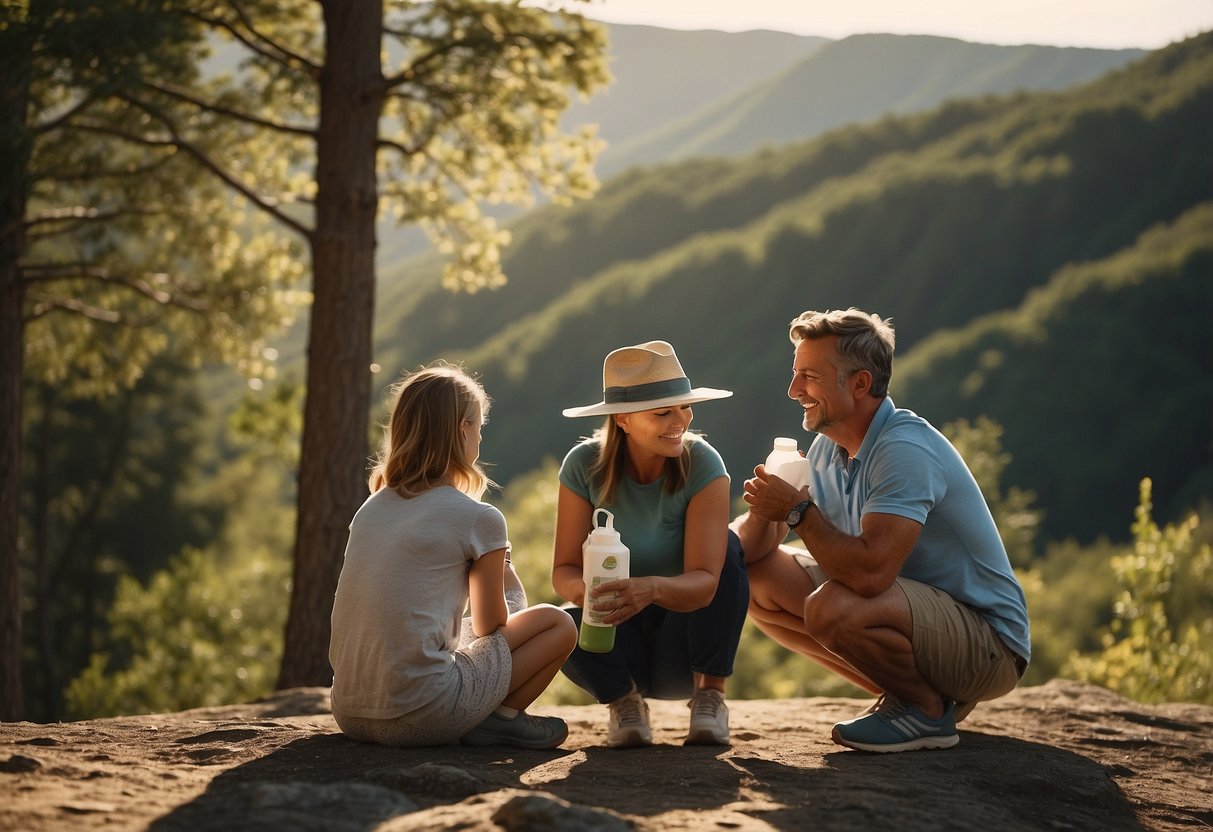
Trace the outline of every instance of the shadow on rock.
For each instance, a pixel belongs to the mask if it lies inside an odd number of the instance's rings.
[[[1142,830],[1134,810],[1103,766],[1076,753],[1019,739],[963,731],[961,745],[946,751],[885,755],[807,747],[765,752],[745,742],[730,748],[659,746],[618,751],[599,747],[546,751],[466,747],[391,748],[355,742],[335,733],[301,739],[218,775],[203,794],[151,824],[151,830],[334,830],[467,828],[481,824],[515,828],[627,829],[667,813],[696,813],[708,826],[713,812],[745,814],[776,829],[1065,829]]]
[[[823,768],[795,768],[758,758],[734,758],[733,762],[746,772],[771,803],[784,807],[754,814],[778,830],[802,830],[806,828],[852,829],[1061,830],[1144,830],[1133,809],[1103,766],[1073,752],[1014,738],[962,732],[962,743],[954,749],[896,754],[878,754],[841,750],[824,755]]]
[[[603,807],[629,815],[649,816],[680,809],[713,810],[740,800],[743,774],[728,757],[730,750],[724,747],[660,745],[635,749],[584,748],[581,753],[585,758],[574,762],[563,780],[544,783],[542,788],[572,803]]]

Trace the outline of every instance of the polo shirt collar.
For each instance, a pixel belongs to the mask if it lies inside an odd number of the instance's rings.
[[[858,469],[855,463],[867,459],[885,426],[895,411],[895,406],[890,397],[886,396],[882,401],[874,415],[865,435],[858,453],[855,457],[850,457],[845,449],[840,445],[836,445],[834,460],[836,464],[849,474],[847,488],[849,493],[851,483],[850,479]]]

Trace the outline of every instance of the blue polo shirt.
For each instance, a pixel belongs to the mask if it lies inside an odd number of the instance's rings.
[[[897,408],[887,396],[879,406],[856,457],[822,434],[816,436],[806,455],[812,464],[811,493],[820,510],[840,529],[853,536],[861,534],[861,518],[867,513],[885,513],[909,518],[923,525],[920,535],[899,575],[938,588],[984,617],[1012,650],[1028,661],[1031,653],[1029,623],[1024,592],[1015,577],[998,530],[979,487],[963,459],[947,438],[914,412]]]

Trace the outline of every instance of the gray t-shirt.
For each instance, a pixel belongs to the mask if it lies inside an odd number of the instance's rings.
[[[460,627],[468,599],[468,569],[482,555],[508,546],[505,518],[494,506],[474,500],[453,487],[442,486],[406,500],[389,487],[370,495],[354,516],[333,606],[329,658],[334,670],[332,705],[334,712],[365,718],[392,719],[425,707],[450,686],[459,684],[452,655],[459,642]]]

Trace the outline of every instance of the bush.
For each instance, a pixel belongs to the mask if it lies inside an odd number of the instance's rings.
[[[1091,654],[1074,653],[1064,673],[1101,685],[1142,702],[1183,701],[1213,704],[1213,556],[1213,547],[1198,540],[1199,516],[1193,513],[1187,520],[1160,529],[1152,519],[1151,480],[1142,480],[1132,552],[1113,558],[1112,565],[1121,589],[1113,608],[1114,618],[1102,637],[1102,650]]]
[[[144,586],[127,575],[120,580],[114,604],[108,614],[111,638],[110,649],[93,654],[88,667],[69,684],[66,695],[68,714],[75,720],[123,714],[172,712],[191,708],[251,701],[272,692],[281,656],[289,582],[289,564],[260,550],[221,568],[221,559],[208,551],[187,548]]]

